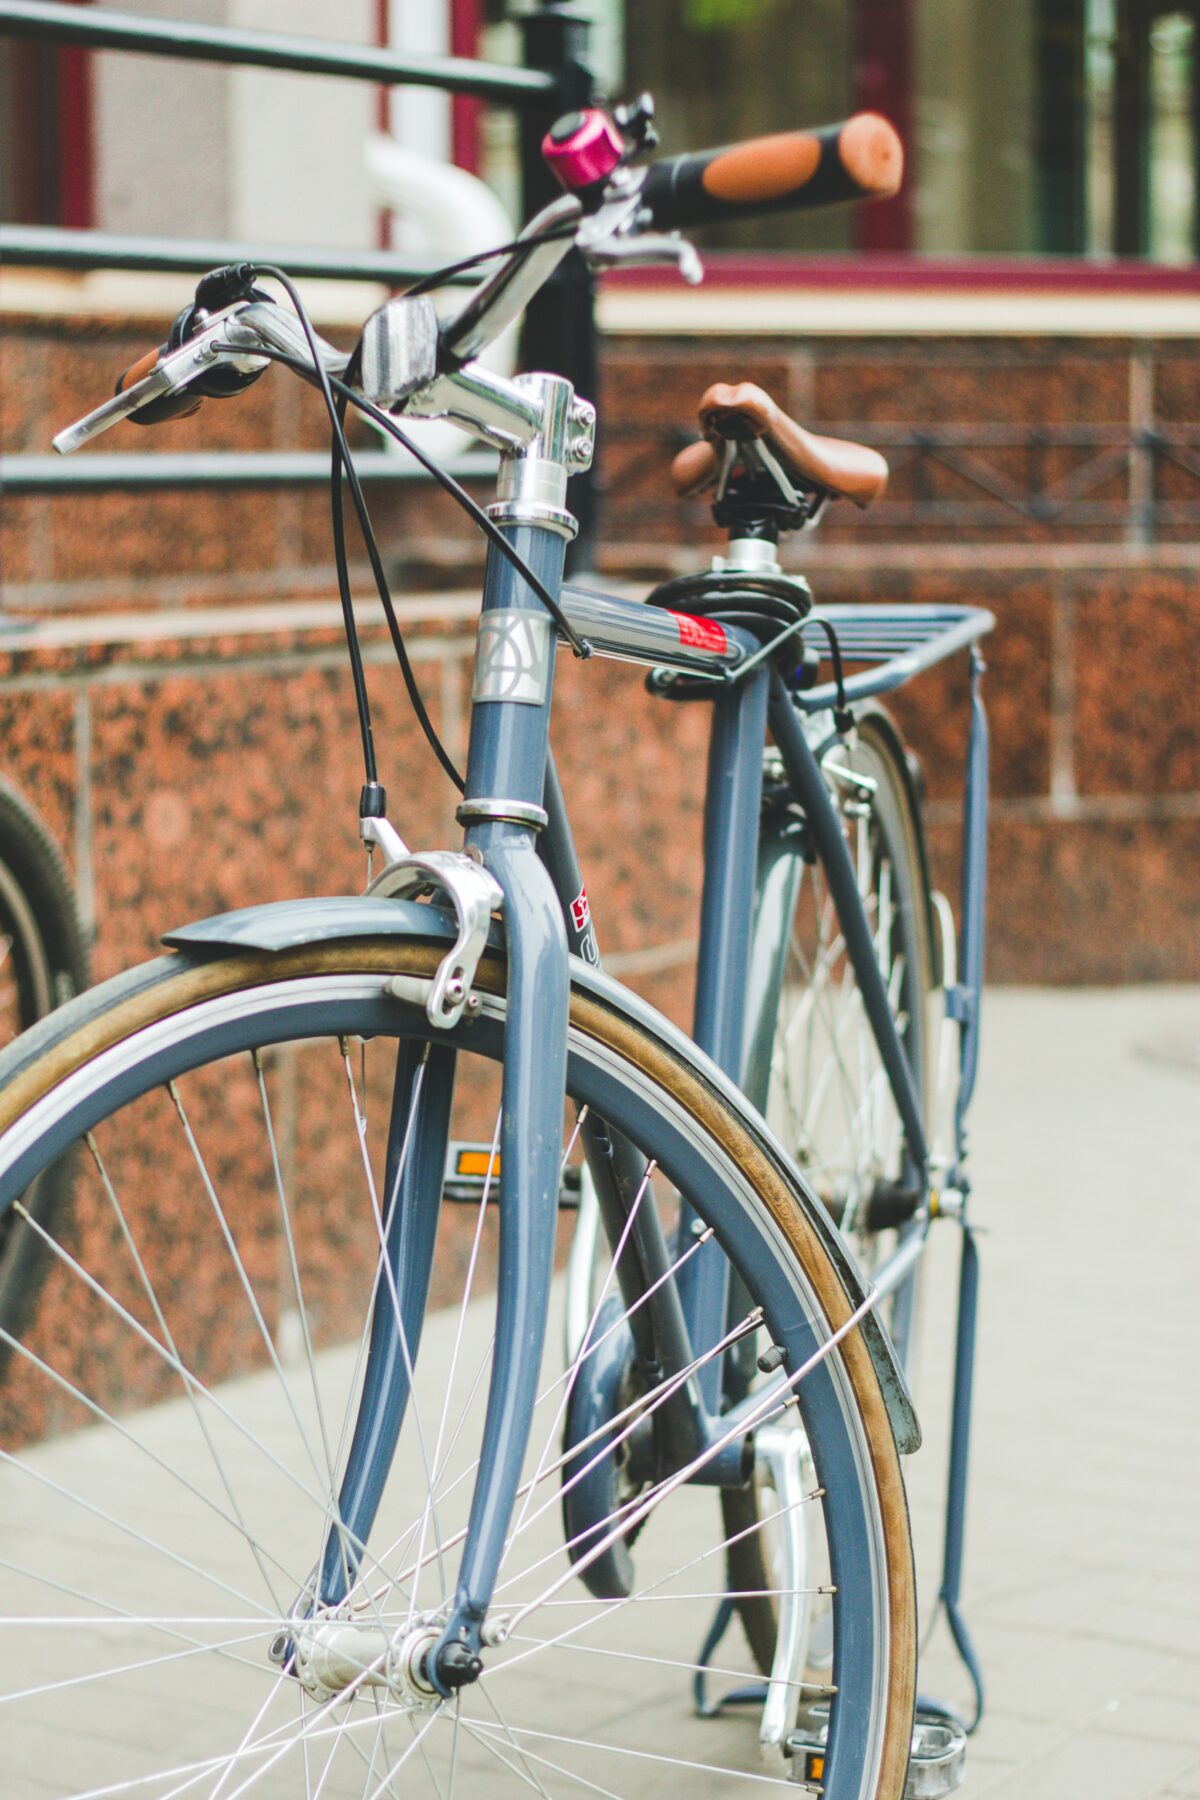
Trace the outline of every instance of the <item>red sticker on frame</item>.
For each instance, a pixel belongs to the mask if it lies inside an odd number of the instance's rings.
[[[688,647],[702,649],[722,654],[728,650],[728,639],[724,628],[717,622],[671,611],[670,615],[675,621],[679,632],[681,644]]]

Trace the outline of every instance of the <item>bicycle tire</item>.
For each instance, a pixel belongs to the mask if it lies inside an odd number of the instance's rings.
[[[902,1128],[861,1003],[828,893],[803,838],[789,857],[793,879],[791,946],[782,972],[773,1031],[770,1084],[763,1109],[775,1132],[850,1239],[867,1269],[879,1261],[888,1232],[868,1233],[855,1226],[853,1213],[864,1189],[877,1180],[897,1180],[901,1174]],[[837,747],[836,762],[876,783],[869,817],[849,817],[847,832],[869,920],[882,919],[884,870],[890,870],[895,891],[893,927],[875,932],[880,963],[910,1060],[922,1112],[928,1125],[932,1106],[927,1014],[934,973],[929,887],[917,801],[898,731],[882,707],[860,713],[853,742]],[[763,1533],[747,1534],[763,1498],[752,1488],[722,1493],[725,1528],[736,1539],[729,1558],[729,1584],[732,1592],[766,1590],[770,1552]],[[766,1598],[738,1602],[739,1615],[760,1671],[769,1674],[775,1649],[777,1608]],[[902,1360],[911,1365],[919,1263],[903,1292]],[[817,1010],[820,985],[837,1010],[822,1034],[809,1032],[800,1057],[795,1054],[798,1018],[807,1027]],[[839,1096],[838,1110],[821,1101],[815,1122],[808,1120],[809,1098],[832,1067],[835,1075],[824,1091]],[[808,1681],[819,1684],[826,1658],[820,1651],[807,1671]]]
[[[88,957],[68,872],[59,848],[33,811],[9,783],[0,776],[0,1048],[89,985]],[[12,1218],[0,1221],[0,1326],[15,1333],[28,1319],[46,1272],[36,1235]],[[47,1227],[61,1218],[71,1195],[68,1169],[46,1177],[29,1203],[34,1215]],[[0,1377],[7,1359],[0,1347]]]
[[[268,1670],[264,1648],[320,1549],[330,1510],[318,1492],[298,1508],[293,1489],[313,1447],[297,1413],[294,1445],[284,1452],[307,1373],[314,1395],[340,1382],[350,1414],[357,1383],[346,1350],[317,1348],[345,1335],[343,1289],[375,1294],[377,1257],[357,1253],[382,1235],[363,1176],[354,1207],[343,1175],[370,1136],[358,1118],[386,1090],[391,1042],[425,1045],[433,1035],[420,1002],[445,946],[389,939],[333,942],[271,954],[165,957],[82,996],[0,1057],[0,1206],[83,1133],[96,1148],[79,1228],[97,1266],[89,1287],[72,1252],[56,1253],[51,1324],[23,1345],[24,1409],[7,1402],[6,1436],[60,1437],[1,1457],[20,1564],[4,1563],[6,1644],[17,1644],[31,1739],[10,1727],[6,1755],[17,1769],[32,1757],[43,1780],[55,1754],[94,1781],[139,1778],[139,1792],[162,1792],[198,1767],[217,1778],[235,1767],[264,1775],[285,1759],[297,1792],[301,1757],[369,1755],[364,1793],[384,1793],[399,1764],[385,1732],[421,1717],[400,1758],[422,1792],[415,1753],[457,1756],[461,1774],[476,1757],[498,1793],[524,1791],[569,1756],[610,1794],[640,1770],[662,1779],[662,1725],[637,1706],[614,1722],[593,1688],[607,1664],[605,1607],[580,1593],[556,1547],[551,1599],[535,1594],[535,1650],[516,1632],[457,1702],[454,1751],[428,1727],[449,1713],[375,1715],[343,1700],[301,1708],[298,1682]],[[911,1550],[899,1463],[875,1368],[856,1329],[830,1352],[828,1334],[851,1317],[851,1303],[784,1161],[757,1123],[651,1026],[585,982],[572,988],[569,1084],[575,1105],[594,1105],[656,1160],[664,1178],[699,1204],[778,1341],[827,1349],[796,1390],[824,1490],[820,1503],[834,1568],[836,1680],[823,1790],[834,1800],[899,1800],[907,1770],[915,1656]],[[681,1704],[696,1596],[688,1572],[723,1549],[701,1489],[670,1495],[672,1530],[641,1533],[638,1623],[666,1656],[626,1643],[638,1699],[668,1683],[679,1758],[697,1794],[719,1791],[743,1769],[762,1779],[756,1744],[708,1737]],[[461,1052],[458,1091],[469,1112],[502,1052],[504,962],[490,953],[477,972],[482,1013],[452,1035]],[[415,1352],[439,1393],[451,1391],[466,1353],[445,1348],[487,1340],[468,1281],[458,1313],[433,1315]],[[253,1478],[226,1502],[222,1456],[200,1488],[180,1448],[203,1418],[222,1448],[232,1442]],[[554,1696],[533,1690],[534,1726],[498,1724],[482,1707],[521,1698],[521,1654],[553,1665]],[[100,1548],[82,1570],[41,1561],[82,1506]],[[286,1298],[309,1301],[303,1359],[291,1387],[278,1356]],[[248,1640],[246,1675],[218,1619],[201,1626],[195,1596],[222,1597]],[[49,1725],[66,1683],[81,1720],[100,1696],[105,1726],[64,1737]],[[405,1552],[376,1546],[357,1600],[362,1617],[383,1602],[366,1591],[412,1552],[416,1513]],[[443,1459],[446,1399],[433,1458],[437,1507],[447,1504],[455,1445],[472,1413],[470,1397]],[[572,1684],[560,1667],[585,1625],[597,1653]],[[335,1151],[333,1107],[318,1104],[341,1084],[349,1145]],[[209,1157],[163,1141],[160,1121],[175,1116]],[[584,1624],[558,1634],[551,1603],[587,1608]],[[271,1153],[237,1134],[257,1110]],[[391,1476],[402,1487],[416,1462],[410,1436]],[[129,1682],[140,1730],[122,1727],[122,1680]],[[255,1608],[232,1583],[260,1579],[268,1597]],[[270,1739],[268,1701],[287,1712],[286,1736]],[[125,1416],[130,1390],[168,1403]],[[445,1245],[447,1274],[465,1260],[453,1231]],[[435,1560],[421,1537],[410,1582]],[[487,1230],[487,1197],[480,1200],[472,1244]],[[208,1274],[208,1259],[223,1242],[228,1266]],[[576,1735],[565,1735],[561,1714],[574,1701]],[[290,1226],[271,1235],[264,1224],[276,1209]],[[262,1297],[255,1327],[243,1281]],[[627,1741],[598,1743],[604,1720]],[[454,1546],[445,1517],[437,1562]],[[258,1372],[235,1373],[251,1346]],[[52,1672],[41,1688],[28,1685],[39,1665]],[[59,1477],[83,1473],[82,1496]],[[64,1429],[88,1421],[85,1443]],[[558,1520],[556,1491],[541,1512]],[[108,1509],[128,1502],[127,1526]]]

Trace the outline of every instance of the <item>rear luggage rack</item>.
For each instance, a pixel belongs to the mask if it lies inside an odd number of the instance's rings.
[[[845,700],[852,702],[893,691],[924,670],[967,647],[991,630],[996,620],[988,610],[972,606],[863,603],[814,607],[801,628],[806,648],[821,648],[827,641],[818,621],[825,620],[835,633],[844,663],[877,665],[845,677]],[[838,701],[836,682],[828,681],[795,693],[795,704],[805,713],[826,710]]]

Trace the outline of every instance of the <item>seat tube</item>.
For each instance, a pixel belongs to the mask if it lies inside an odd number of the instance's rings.
[[[459,811],[468,851],[477,853],[502,887],[509,974],[501,1123],[502,1184],[495,1346],[482,1447],[459,1578],[450,1614],[428,1662],[435,1685],[448,1693],[478,1675],[484,1621],[507,1537],[533,1413],[548,1311],[558,1208],[569,984],[566,935],[558,896],[535,847],[546,818],[543,808],[556,630],[544,604],[504,555],[490,546],[477,638],[465,796]],[[552,596],[561,589],[565,548],[576,527],[564,504],[573,395],[570,384],[554,376],[525,377],[544,403],[544,430],[525,451],[503,460],[498,501],[489,514]]]
[[[714,700],[704,818],[704,876],[693,1035],[697,1044],[736,1082],[741,1082],[758,838],[760,828],[763,752],[766,732],[768,669],[762,666]],[[704,1255],[691,1258],[679,1271],[677,1282],[691,1340],[697,1354],[718,1340],[727,1328],[729,1264],[712,1244]],[[719,1358],[701,1367],[697,1377],[707,1411],[714,1416],[718,1410],[722,1370]],[[696,1215],[685,1203],[680,1212],[680,1240],[692,1230]]]

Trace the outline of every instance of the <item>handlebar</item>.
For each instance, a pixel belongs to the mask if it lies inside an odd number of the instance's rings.
[[[892,197],[898,190],[903,176],[903,149],[895,129],[879,114],[861,113],[844,122],[807,132],[787,132],[750,140],[729,147],[663,159],[649,166],[641,190],[642,203],[654,225],[663,230],[686,228],[786,209],[811,208],[857,200]]]
[[[454,317],[437,325],[427,376],[453,378],[517,317],[574,246],[593,262],[675,260],[686,279],[699,279],[699,259],[677,232],[688,227],[790,208],[806,208],[890,196],[898,190],[903,175],[903,150],[894,128],[878,114],[866,113],[814,131],[781,133],[714,150],[670,157],[636,170],[626,166],[639,141],[625,135],[626,155],[597,180],[594,159],[562,159],[557,172],[571,190],[545,208],[525,227],[517,244]],[[309,343],[296,316],[253,285],[254,265],[237,263],[203,277],[192,306],[177,318],[166,344],[142,357],[119,377],[114,398],[56,436],[53,447],[65,454],[127,416],[147,425],[189,415],[206,395],[223,398],[241,390],[268,366],[259,349],[273,350],[315,373]],[[317,354],[326,370],[341,376],[350,359],[317,339]],[[614,126],[604,139],[611,155],[620,159],[622,138]],[[588,123],[584,114],[569,120],[575,135]],[[407,397],[399,393],[391,404],[398,410]]]

